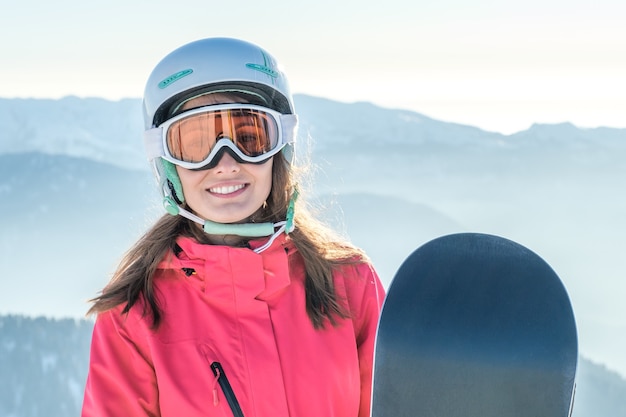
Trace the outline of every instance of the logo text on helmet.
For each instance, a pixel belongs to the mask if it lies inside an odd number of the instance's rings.
[[[247,67],[254,70],[259,71],[268,75],[274,78],[278,78],[279,74],[278,72],[264,65],[251,63],[247,63],[246,66]]]
[[[174,82],[192,73],[194,71],[191,69],[185,69],[169,76],[160,82],[159,81],[158,87],[159,89],[163,89],[167,87]]]

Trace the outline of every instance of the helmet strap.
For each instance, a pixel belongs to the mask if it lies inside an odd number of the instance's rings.
[[[184,202],[184,196],[182,184],[180,181],[176,168],[174,164],[162,158],[159,158],[162,165],[165,176],[168,182],[167,185],[170,190],[171,194],[180,205]]]
[[[296,189],[290,200],[285,221],[274,223],[269,222],[259,223],[225,224],[203,219],[180,206],[173,198],[168,196],[164,197],[163,204],[167,212],[172,215],[180,215],[196,223],[201,225],[205,233],[213,235],[235,235],[243,237],[258,237],[271,236],[265,244],[253,251],[259,253],[270,247],[273,242],[284,231],[287,235],[295,229],[294,220],[294,208],[298,193]]]

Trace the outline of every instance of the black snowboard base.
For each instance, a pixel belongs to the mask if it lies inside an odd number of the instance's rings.
[[[547,263],[529,249],[507,239],[486,234],[465,233],[441,237],[424,245],[411,254],[402,265],[390,285],[380,319],[375,351],[372,417],[566,417],[570,415],[573,401],[578,354],[576,325],[569,297],[560,279]]]

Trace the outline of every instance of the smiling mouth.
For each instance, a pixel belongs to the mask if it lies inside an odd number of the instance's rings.
[[[238,185],[226,186],[210,188],[209,191],[211,193],[224,195],[233,193],[244,188],[246,184],[242,184]]]

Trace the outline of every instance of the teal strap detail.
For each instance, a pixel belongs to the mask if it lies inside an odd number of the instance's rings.
[[[184,195],[182,185],[179,178],[176,168],[174,164],[162,158],[162,162],[165,174],[167,178],[172,184],[177,197],[179,201],[184,202]]]
[[[286,215],[286,225],[285,230],[287,234],[293,231],[295,227],[294,222],[295,207],[295,203],[297,199],[299,194],[297,188],[296,188],[289,202]]]
[[[274,225],[271,223],[256,223],[234,224],[226,224],[218,223],[207,220],[204,223],[203,228],[206,233],[216,235],[236,235],[244,237],[259,237],[272,235],[274,232]]]
[[[174,200],[170,197],[164,197],[163,201],[163,205],[165,209],[169,214],[174,215],[178,215],[180,211],[178,206]]]

